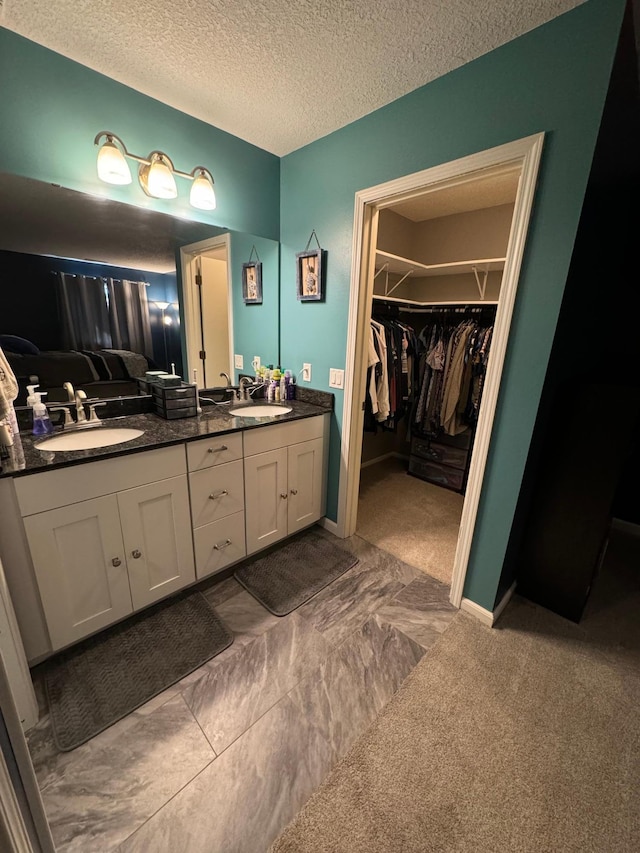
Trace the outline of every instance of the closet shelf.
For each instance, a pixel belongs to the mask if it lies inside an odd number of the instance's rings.
[[[422,277],[471,273],[476,269],[483,272],[499,271],[504,269],[506,257],[497,258],[470,260],[428,265],[376,249],[376,270],[380,271],[384,268],[390,273],[405,274],[413,271]]]
[[[499,301],[493,300],[461,300],[457,301],[453,300],[439,301],[422,301],[405,298],[399,298],[391,296],[386,296],[382,294],[373,294],[373,301],[377,300],[394,304],[402,304],[419,308],[442,307],[450,306],[454,307],[461,306],[497,306]]]

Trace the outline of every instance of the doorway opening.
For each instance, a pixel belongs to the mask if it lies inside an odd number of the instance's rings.
[[[451,603],[465,607],[462,595],[508,338],[543,139],[542,133],[357,193],[356,202],[342,458],[337,535],[357,534],[449,585]]]
[[[229,235],[224,235],[181,247],[186,362],[189,380],[196,381],[200,389],[220,385],[219,376],[232,377],[233,351],[233,329],[231,277],[229,258]]]

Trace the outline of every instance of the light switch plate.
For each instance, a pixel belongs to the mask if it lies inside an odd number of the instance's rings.
[[[344,388],[344,370],[340,369],[330,368],[330,373],[329,386],[340,389]]]
[[[261,366],[261,361],[260,356],[254,356],[252,360],[252,365],[255,372],[257,373]]]
[[[239,354],[235,354],[234,357],[234,365],[236,369],[243,369],[244,364],[243,363],[243,356]]]
[[[304,381],[309,382],[311,381],[311,363],[303,363],[303,372],[302,377]]]

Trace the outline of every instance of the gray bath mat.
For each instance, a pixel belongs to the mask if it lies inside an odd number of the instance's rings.
[[[233,636],[217,616],[201,593],[192,591],[163,602],[124,622],[114,626],[60,654],[46,665],[45,683],[55,743],[61,751],[69,751],[90,739],[221,652],[233,642]]]
[[[279,616],[286,615],[301,605],[338,577],[358,563],[358,558],[327,539],[311,531],[278,549],[236,570],[234,576],[247,590],[254,597],[273,614]]]

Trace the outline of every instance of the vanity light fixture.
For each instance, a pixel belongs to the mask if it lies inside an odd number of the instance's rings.
[[[97,161],[98,175],[100,179],[108,183],[121,185],[132,183],[131,171],[127,162],[127,158],[140,163],[138,176],[141,187],[148,196],[163,199],[177,198],[178,192],[174,175],[192,181],[190,200],[191,206],[204,210],[213,210],[216,206],[214,187],[214,180],[210,171],[202,166],[197,166],[189,173],[183,172],[175,168],[171,159],[162,151],[153,151],[145,158],[129,153],[120,137],[108,131],[102,131],[95,136],[94,145],[100,145]]]

